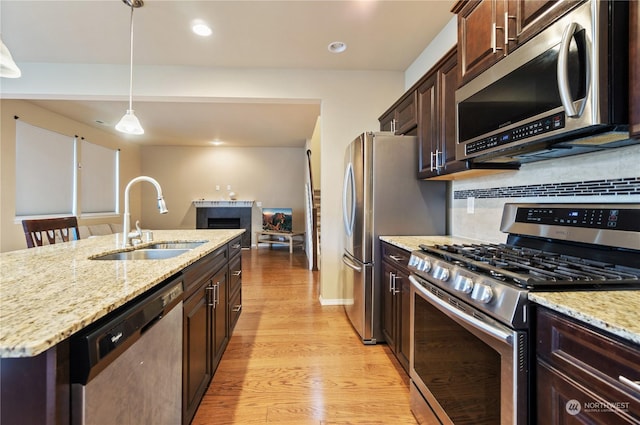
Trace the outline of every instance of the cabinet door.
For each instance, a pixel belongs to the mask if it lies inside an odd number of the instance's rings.
[[[458,87],[458,67],[456,51],[450,53],[438,71],[439,89],[440,96],[439,105],[440,126],[439,133],[440,163],[444,165],[444,173],[450,173],[465,170],[466,168],[464,161],[456,161],[456,113],[455,92]]]
[[[396,134],[409,134],[417,125],[417,115],[416,94],[415,90],[408,95],[396,108]]]
[[[201,399],[205,392],[211,378],[210,347],[210,326],[207,290],[209,285],[207,281],[197,289],[190,298],[184,302],[183,317],[183,423],[189,423],[194,415]]]
[[[434,73],[419,85],[417,92],[418,100],[418,108],[420,121],[418,129],[419,156],[418,173],[419,178],[424,178],[437,175],[436,165],[433,160],[433,155],[438,147],[437,102],[437,73]]]
[[[507,1],[508,13],[506,23],[507,24],[508,40],[507,50],[510,52],[536,35],[570,10],[584,2],[584,0],[563,0],[559,1],[539,0],[517,0],[517,1]]]
[[[391,265],[384,261],[382,263],[382,283],[381,287],[382,295],[382,332],[386,342],[394,353],[396,350],[396,320],[395,297],[392,291],[392,282],[395,275],[395,269]]]
[[[225,347],[228,340],[227,312],[228,304],[228,268],[226,267],[215,274],[212,281],[210,300],[211,300],[212,316],[212,370],[215,371],[223,353]]]
[[[410,303],[411,299],[410,294],[410,283],[408,274],[398,269],[396,279],[396,287],[400,292],[396,295],[398,310],[398,320],[397,349],[396,356],[407,373],[409,373],[410,341],[411,334],[410,331]]]
[[[475,0],[465,2],[462,8],[456,12],[458,16],[458,62],[460,66],[460,76],[463,84],[467,82],[503,58],[506,54],[505,41],[505,0]]]

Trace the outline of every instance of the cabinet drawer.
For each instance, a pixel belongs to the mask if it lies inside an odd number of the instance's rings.
[[[227,263],[227,246],[225,245],[217,249],[190,266],[183,271],[184,282],[185,298],[189,296],[202,282],[208,279],[222,267]]]
[[[241,285],[241,277],[242,271],[241,260],[241,256],[237,256],[231,259],[229,263],[230,281],[229,291],[232,293],[236,291],[237,287]]]
[[[640,390],[623,382],[625,378],[636,383],[640,382],[640,347],[628,342],[622,342],[561,315],[539,307],[537,318],[537,360],[545,362],[579,384],[590,389],[605,401],[629,403],[628,408],[629,413],[640,419]]]
[[[235,256],[240,254],[241,252],[241,245],[242,237],[240,236],[230,242],[229,243],[229,258],[233,258]]]
[[[242,307],[242,289],[240,286],[237,291],[230,297],[229,306],[229,324],[230,334],[234,328],[239,317],[241,313]]]
[[[398,247],[385,242],[381,242],[382,258],[390,262],[406,269],[408,265],[408,263],[410,256],[410,252]]]

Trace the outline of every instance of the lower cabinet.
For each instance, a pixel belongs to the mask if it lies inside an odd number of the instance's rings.
[[[239,316],[239,311],[234,315],[230,308],[232,300],[239,303],[237,297],[241,290],[241,282],[238,278],[241,274],[240,247],[240,238],[238,238],[203,258],[183,271],[185,291],[183,326],[183,393],[182,398],[183,424],[189,424],[193,418],[201,400],[205,393],[227,345],[233,327]],[[229,289],[233,283],[233,290]]]
[[[388,345],[404,369],[408,374],[409,368],[410,342],[410,292],[409,271],[407,267],[410,253],[386,242],[381,242],[382,256],[382,332]]]
[[[536,372],[536,399],[537,423],[542,424],[636,424],[640,423],[640,346],[617,339],[571,318],[544,308],[538,308],[536,318],[537,329],[536,334],[537,353]]]

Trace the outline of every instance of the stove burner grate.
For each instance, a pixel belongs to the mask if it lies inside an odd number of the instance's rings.
[[[504,244],[466,244],[462,245],[420,245],[421,249],[449,262],[476,272],[482,273],[505,282],[511,282],[525,288],[557,288],[566,287],[577,288],[581,286],[588,288],[603,285],[610,287],[616,285],[634,287],[640,287],[640,269],[617,265],[610,263],[535,249]]]

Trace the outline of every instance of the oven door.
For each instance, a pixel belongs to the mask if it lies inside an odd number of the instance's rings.
[[[528,387],[527,382],[527,345],[526,332],[514,330],[494,321],[418,276],[411,276],[411,349],[410,353],[411,409],[420,423],[429,423],[434,413],[443,424],[468,425],[492,424],[511,425],[527,424]]]

